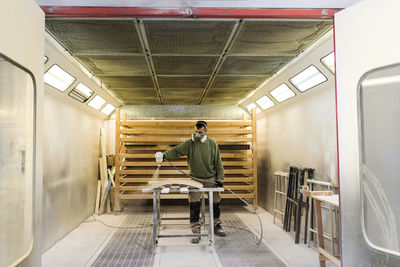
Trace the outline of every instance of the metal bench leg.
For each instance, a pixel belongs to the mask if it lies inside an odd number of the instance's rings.
[[[158,227],[157,208],[158,206],[157,201],[158,195],[156,191],[153,191],[153,251],[155,251],[157,244]]]
[[[214,245],[214,227],[213,210],[213,192],[209,192],[209,245],[212,246]]]
[[[332,254],[335,255],[335,251],[334,234],[334,224],[333,209],[332,205],[329,205],[329,209],[330,225],[331,242],[332,252]]]
[[[201,195],[201,213],[202,219],[203,229],[206,229],[205,213],[205,203],[204,192],[202,192]]]

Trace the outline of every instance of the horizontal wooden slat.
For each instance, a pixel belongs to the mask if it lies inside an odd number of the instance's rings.
[[[120,174],[154,174],[155,170],[120,170]],[[253,172],[253,170],[251,169],[225,169],[224,172],[226,174],[249,174]],[[160,170],[159,173],[160,175],[167,174],[179,175],[182,174],[182,173],[176,170]],[[181,170],[183,171],[187,173],[188,173],[188,170]]]
[[[150,193],[137,193],[135,194],[120,194],[120,199],[152,199],[154,194]],[[160,198],[163,199],[186,199],[188,198],[188,194],[181,194],[177,193],[179,194],[160,194]],[[221,197],[225,199],[230,199],[237,198],[235,195],[226,193],[221,193]],[[254,198],[254,194],[250,193],[250,194],[241,193],[243,194],[238,194],[241,198],[248,199],[252,199]],[[207,199],[207,194],[205,196]]]
[[[137,186],[127,186],[121,185],[119,188],[120,191],[133,191],[131,190],[139,191],[144,188],[146,188],[147,185]]]
[[[120,164],[120,166],[138,166],[142,167],[147,166],[155,166],[157,165],[155,161],[149,162],[135,162],[121,161]],[[223,166],[251,166],[253,162],[249,161],[223,161]],[[170,162],[174,165],[178,167],[182,167],[188,166],[188,165],[187,161],[178,161],[174,162]],[[162,165],[163,166],[170,166],[167,162],[163,162]]]
[[[155,161],[149,162],[135,162],[121,161],[120,164],[120,166],[138,166],[142,167],[147,166],[157,166],[157,164]],[[185,161],[181,161],[177,162],[170,162],[174,165],[178,167],[187,166],[188,166],[187,162]],[[162,165],[163,166],[170,166],[167,162],[163,162]]]
[[[149,145],[147,146],[137,146],[134,145],[130,146],[126,146],[128,150],[132,150],[149,151],[164,151],[169,149],[173,147],[173,146],[166,145],[154,146]]]
[[[129,135],[189,135],[195,131],[192,129],[170,129],[168,126],[168,129],[162,128],[158,130],[159,129],[121,129],[120,133],[122,134]],[[252,130],[240,129],[228,129],[230,130],[223,129],[225,130],[217,129],[210,129],[207,131],[207,135],[213,139],[213,135],[217,136],[218,135],[243,135],[252,134],[253,132]]]
[[[153,179],[154,178],[121,178],[120,181],[120,183],[129,183],[127,182],[134,183],[140,183],[147,182]],[[224,183],[231,182],[252,182],[253,180],[253,178],[235,177],[225,177],[224,179]],[[171,178],[159,178],[156,180],[164,180],[169,179]],[[190,179],[188,178],[187,178],[188,180]]]
[[[222,159],[225,158],[251,158],[253,154],[249,153],[221,153],[220,155]],[[155,158],[155,155],[153,154],[133,154],[125,153],[121,153],[119,154],[120,158]],[[186,156],[185,156],[181,158],[186,160]]]
[[[145,143],[157,144],[164,143],[171,144],[180,143],[185,141],[189,139],[186,137],[178,138],[180,137],[124,137],[119,139],[121,142],[132,143],[138,143],[142,144]],[[238,143],[251,142],[252,138],[235,137],[223,138],[217,137],[219,138],[212,138],[219,144],[234,143]]]
[[[169,120],[163,121],[157,121],[150,120],[146,121],[121,121],[120,124],[121,126],[136,127],[140,126],[157,127],[157,126],[165,128],[178,127],[190,127],[194,128],[194,125],[196,121],[172,121],[174,120],[168,121]],[[228,127],[232,127],[235,126],[240,127],[251,126],[253,122],[249,121],[207,121],[207,124],[208,128]]]
[[[254,197],[254,193],[241,193],[237,194],[237,195],[244,199],[253,199]],[[238,198],[234,195],[230,193],[225,193],[221,194],[221,196],[223,199],[236,199]]]
[[[130,191],[134,190],[139,191],[144,188],[148,188],[148,184],[145,185],[131,186],[132,185],[126,186],[128,185],[121,185],[119,188],[120,191]],[[254,186],[250,185],[226,185],[226,187],[233,191],[236,190],[253,190],[254,188]]]
[[[138,193],[134,194],[120,194],[120,199],[153,199],[153,194],[151,193]],[[185,194],[160,194],[160,198],[163,199],[187,199],[189,195]]]
[[[246,178],[244,177],[225,177],[224,179],[224,183],[231,182],[253,182],[253,178],[251,177]]]
[[[254,188],[254,186],[252,185],[224,185],[228,188],[233,191],[236,190],[253,190]]]

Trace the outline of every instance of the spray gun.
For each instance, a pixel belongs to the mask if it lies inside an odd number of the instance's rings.
[[[157,162],[157,167],[160,168],[162,163],[164,159],[164,156],[162,152],[156,152],[155,154],[156,164]]]

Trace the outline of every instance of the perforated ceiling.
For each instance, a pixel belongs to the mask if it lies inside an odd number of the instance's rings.
[[[159,19],[46,19],[46,29],[51,35],[122,100],[127,104],[172,104],[176,105],[193,104],[234,104],[260,85],[264,80],[270,77],[332,27],[332,21],[233,20]]]

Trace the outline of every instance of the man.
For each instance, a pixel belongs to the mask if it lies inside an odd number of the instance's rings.
[[[163,153],[166,160],[174,160],[186,155],[188,164],[190,171],[190,175],[202,179],[205,187],[223,187],[224,171],[217,143],[206,135],[207,131],[207,123],[204,121],[197,121],[195,125],[195,132],[190,139]],[[190,222],[192,233],[201,234],[201,223],[199,222],[201,193],[199,192],[189,192],[190,218]],[[221,196],[219,192],[213,192],[214,230],[215,234],[219,236],[225,236],[225,232],[221,225],[220,214],[220,206]],[[199,243],[201,237],[195,237],[190,241],[193,243]]]

